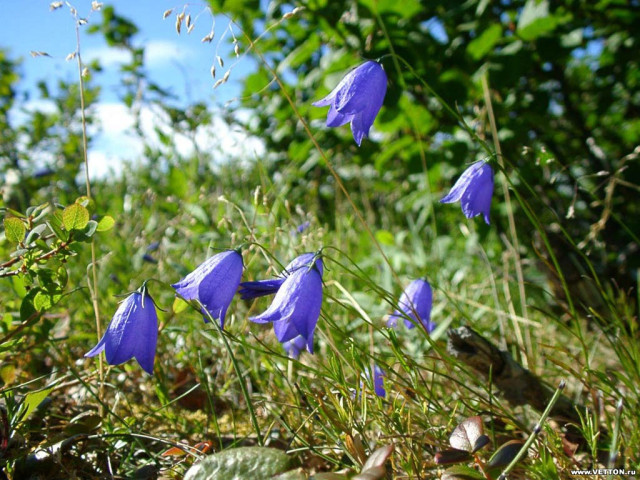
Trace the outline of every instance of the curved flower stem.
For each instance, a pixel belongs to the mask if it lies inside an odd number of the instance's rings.
[[[506,480],[509,473],[515,468],[516,464],[520,461],[542,429],[542,426],[546,420],[554,406],[560,397],[566,385],[565,381],[563,379],[559,384],[554,394],[540,418],[538,422],[534,427],[533,431],[516,456],[506,468],[502,472],[498,479],[499,480]]]
[[[487,72],[485,71],[482,76],[482,81],[483,93],[495,149],[496,153],[496,160],[502,169],[503,173],[500,177],[503,194],[507,210],[507,214],[511,239],[513,244],[514,258],[514,263],[519,292],[521,308],[521,314],[524,318],[528,317],[525,293],[524,278],[521,262],[519,242],[515,222],[512,203],[504,168],[504,165],[498,133],[490,95]],[[534,353],[529,329],[525,329],[525,334],[526,346],[520,337],[521,348],[524,353],[525,367],[529,369],[529,364],[527,352]],[[514,326],[517,336],[522,337],[518,323],[514,321]]]
[[[235,372],[238,377],[242,394],[245,400],[253,427],[256,432],[258,444],[263,447],[264,443],[260,430],[256,415],[243,376],[225,332],[220,326],[218,320],[214,319],[208,311],[198,302],[197,302],[202,312],[204,312],[209,319],[210,323],[214,324],[221,336]]]
[[[407,69],[420,83],[438,102],[446,110],[458,121],[460,125],[485,151],[489,157],[493,158],[496,154],[485,140],[481,139],[473,129],[468,125],[460,112],[450,106],[425,80],[421,78],[409,63],[409,62],[402,57],[394,53],[393,55],[394,59],[400,60]]]
[[[92,199],[89,173],[88,156],[88,145],[86,121],[83,71],[80,50],[80,20],[74,10],[74,14],[76,38],[76,57],[78,70],[80,101],[80,107],[82,131],[82,137],[83,159],[85,171],[86,197]],[[89,287],[96,324],[97,337],[99,340],[102,336],[102,330],[97,291],[98,285],[98,279],[96,263],[96,255],[95,240],[93,237],[90,244],[91,254],[91,277],[87,282]],[[100,380],[99,397],[102,400],[104,391],[104,364],[102,355],[98,356],[99,368],[99,376]]]
[[[263,55],[257,48],[253,41],[245,35],[250,44],[262,63],[275,80],[287,101],[290,105],[296,117],[302,124],[305,131],[322,158],[329,171],[334,178],[338,186],[344,195],[355,214],[384,260],[397,283],[401,285],[399,277],[393,268],[389,259],[383,250],[370,227],[367,223],[341,179],[339,175],[332,165],[327,155],[319,144],[310,128],[308,123],[304,117],[299,111],[278,74],[271,66]]]
[[[403,90],[406,91],[406,86],[399,61],[394,47],[383,20],[378,11],[377,0],[374,0],[374,13],[377,21],[388,43],[393,63],[396,70],[398,80]],[[411,125],[411,129],[418,143],[420,156],[425,178],[425,183],[430,200],[433,198],[433,193],[429,177],[425,152],[423,143],[414,120],[410,115],[406,115],[407,119]],[[432,200],[429,204],[431,208],[431,224],[435,238],[437,238],[437,224],[435,216],[435,210]],[[439,253],[436,246],[436,253],[439,259]]]

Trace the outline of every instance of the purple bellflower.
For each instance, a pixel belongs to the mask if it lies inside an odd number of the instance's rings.
[[[382,398],[386,398],[386,391],[384,387],[384,378],[386,375],[384,371],[377,365],[374,365],[373,370],[373,381],[374,391],[377,396]]]
[[[178,283],[172,285],[176,292],[186,300],[198,300],[203,307],[203,314],[205,322],[210,321],[204,310],[208,312],[213,319],[217,319],[220,323],[220,327],[224,329],[224,323],[226,312],[238,288],[241,279],[243,268],[243,262],[241,254],[235,250],[229,250],[217,254],[209,258]]]
[[[494,184],[494,174],[491,166],[483,161],[478,161],[467,168],[456,182],[448,194],[439,201],[442,203],[452,203],[460,201],[463,213],[468,218],[472,218],[483,213],[485,223],[490,224],[490,207]]]
[[[387,322],[387,327],[396,328],[398,319],[403,319],[406,327],[409,329],[415,328],[414,322],[420,321],[429,334],[435,329],[435,323],[430,320],[432,304],[432,291],[431,287],[427,281],[423,279],[416,279],[408,285],[402,294],[398,303],[399,307],[389,318]]]
[[[321,262],[313,259],[318,257],[314,255],[311,261],[297,268],[286,277],[277,292],[269,308],[261,314],[250,318],[254,323],[273,323],[276,336],[280,342],[284,344],[301,336],[305,340],[308,352],[313,353],[313,336],[320,313],[322,301],[322,285]]]
[[[296,227],[296,232],[298,233],[302,233],[308,229],[310,227],[311,223],[310,221],[306,221]]]
[[[298,336],[288,341],[282,343],[282,346],[287,353],[290,358],[298,359],[300,354],[302,350],[306,347],[307,341],[303,336],[299,335]]]
[[[239,293],[244,300],[251,299],[276,293],[285,280],[288,275],[300,268],[308,268],[316,255],[315,253],[305,253],[298,256],[287,265],[279,278],[266,280],[250,281],[240,283],[240,288]],[[323,275],[323,266],[321,258],[316,258],[316,267],[319,271],[321,276]]]
[[[158,335],[158,325],[156,309],[154,303],[144,286],[137,291],[128,296],[120,305],[113,317],[103,336],[95,347],[85,354],[85,357],[93,357],[104,351],[108,365],[118,365],[134,358],[147,373],[153,374],[154,361]]]
[[[367,61],[349,72],[340,82],[328,96],[312,104],[317,107],[330,106],[326,123],[327,127],[338,127],[350,122],[355,142],[360,146],[363,138],[368,137],[370,129],[383,103],[387,87],[387,77],[381,65],[374,61]]]
[[[360,390],[364,390],[364,378],[370,381],[373,373],[373,384],[374,392],[378,397],[385,398],[386,396],[386,391],[384,387],[384,378],[386,375],[384,371],[376,364],[374,364],[373,369],[367,369],[361,377]],[[356,399],[358,396],[356,390],[352,388],[352,399]]]

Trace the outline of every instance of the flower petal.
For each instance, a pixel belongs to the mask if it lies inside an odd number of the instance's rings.
[[[400,311],[396,310],[389,318],[386,326],[396,327],[398,318],[403,318],[405,325],[408,329],[412,329],[418,321],[430,332],[435,325],[430,320],[432,304],[432,291],[431,287],[427,281],[423,279],[416,279],[407,286],[400,297],[398,304]]]
[[[387,79],[383,69],[377,62],[372,61],[368,61],[349,72],[340,83],[337,88],[334,104],[335,108],[341,113],[354,114],[361,112],[373,104],[382,104],[381,99],[385,97]]]
[[[106,338],[106,334],[103,334],[102,338],[101,338],[96,346],[95,346],[88,352],[83,356],[87,357],[93,357],[104,351],[105,347]]]
[[[277,339],[282,343],[289,341],[296,337],[301,335],[294,324],[288,320],[290,318],[285,318],[273,322],[274,330]]]
[[[238,292],[243,300],[252,299],[276,293],[284,281],[284,278],[267,280],[249,281],[240,283],[240,288]]]
[[[298,336],[289,341],[285,341],[282,345],[283,349],[287,352],[288,356],[295,359],[299,358],[300,353],[305,347],[307,342],[305,338],[299,335]]]
[[[239,286],[243,270],[242,257],[235,251],[229,251],[227,255],[216,265],[216,268],[210,270],[205,277],[201,279],[198,285],[198,299],[215,320],[219,320],[221,328],[223,329],[226,312]],[[209,320],[205,315],[205,322]]]
[[[312,104],[316,106],[331,106],[327,116],[327,127],[337,127],[351,121],[351,128],[356,143],[360,146],[363,138],[368,136],[370,128],[383,103],[387,87],[387,77],[381,65],[373,61],[367,61],[349,72],[329,95],[323,99]]]
[[[243,263],[241,254],[234,250],[230,250],[216,254],[206,260],[182,280],[172,285],[178,294],[188,300],[197,299],[209,313],[213,319],[218,319],[223,329],[226,312],[238,288],[242,275]],[[206,323],[209,317],[203,314]]]
[[[135,342],[134,340],[135,332],[131,332],[130,325],[135,324],[136,318],[141,308],[142,296],[139,292],[134,292],[121,303],[105,333],[105,354],[108,365],[118,365],[127,361],[133,358]]]
[[[347,114],[343,114],[337,111],[333,105],[332,105],[329,110],[327,117],[326,124],[329,127],[336,127],[341,126],[351,121],[354,115]]]
[[[312,103],[313,106],[320,107],[330,105],[334,102],[336,92],[339,86],[338,84],[338,87],[334,88],[335,89],[322,99]]]

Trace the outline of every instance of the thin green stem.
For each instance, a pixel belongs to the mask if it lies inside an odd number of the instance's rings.
[[[79,87],[80,92],[82,135],[83,158],[85,170],[85,176],[86,194],[87,198],[91,199],[91,188],[89,172],[88,155],[88,143],[86,123],[84,88],[84,81],[80,47],[80,22],[76,12],[74,16],[75,21],[76,41],[76,52],[79,80]],[[102,335],[102,330],[97,292],[98,280],[96,258],[95,240],[92,238],[90,247],[91,251],[91,279],[87,282],[90,290],[96,325],[97,337],[99,340]],[[100,384],[99,396],[102,400],[104,391],[104,365],[102,356],[98,356]]]
[[[252,425],[256,433],[258,444],[263,447],[264,443],[261,433],[256,414],[252,404],[250,396],[246,386],[242,372],[227,338],[227,335],[219,324],[218,320],[213,318],[206,308],[199,304],[201,311],[205,313],[211,323],[214,324],[221,336],[235,372],[238,378],[243,397],[246,403]]]
[[[558,386],[555,392],[534,428],[531,434],[518,453],[508,466],[504,469],[498,479],[499,480],[506,480],[509,473],[515,468],[516,464],[520,461],[532,444],[535,439],[539,434],[545,421],[549,415],[555,404],[559,399],[566,385],[565,381],[563,379]]]
[[[617,403],[615,416],[614,423],[613,434],[610,446],[609,453],[607,468],[612,469],[614,468],[617,459],[618,453],[618,442],[620,431],[621,416],[624,404],[623,402],[623,398],[620,398]],[[608,480],[612,479],[612,475],[608,475]]]
[[[279,76],[267,61],[263,55],[256,47],[251,40],[247,37],[251,43],[251,47],[258,56],[265,67],[276,81],[287,101],[290,105],[296,117],[302,124],[305,131],[322,158],[327,168],[335,180],[337,185],[344,195],[355,214],[367,233],[386,264],[397,283],[401,285],[400,279],[393,267],[388,257],[384,252],[381,246],[350,194],[339,175],[332,165],[328,157],[316,139],[308,123],[297,107]]]
[[[507,214],[510,234],[513,247],[516,276],[518,284],[521,308],[521,314],[524,318],[528,318],[523,274],[521,262],[519,242],[515,223],[513,207],[509,190],[508,182],[504,173],[504,164],[497,128],[495,117],[493,110],[486,70],[482,76],[482,84],[484,97],[496,154],[496,160],[503,171],[503,175],[500,175],[501,185],[507,209]],[[529,329],[525,329],[525,336],[527,344],[522,346],[525,352],[532,352],[532,344]],[[518,324],[514,322],[514,327],[518,329]],[[529,357],[525,354],[525,360]],[[529,365],[528,360],[525,366]]]
[[[433,230],[434,238],[437,238],[437,224],[435,216],[435,209],[433,205],[433,191],[429,178],[425,152],[423,143],[414,120],[410,115],[407,115],[407,119],[411,125],[411,129],[418,143],[420,156],[425,178],[425,183],[428,195],[430,200],[429,204],[431,211],[431,226]],[[374,13],[379,24],[387,41],[396,72],[398,80],[403,91],[407,91],[406,85],[399,61],[389,34],[382,18],[379,13],[377,6],[377,0],[374,1]],[[438,242],[434,242],[433,245],[436,246]],[[439,256],[438,251],[434,252]]]
[[[427,91],[432,96],[439,102],[442,107],[454,117],[458,121],[460,125],[485,151],[489,157],[493,158],[495,156],[495,152],[490,147],[486,141],[480,138],[477,134],[466,122],[462,114],[453,108],[422,78],[418,74],[409,63],[402,57],[394,54],[394,57],[401,61],[408,70],[420,83]]]

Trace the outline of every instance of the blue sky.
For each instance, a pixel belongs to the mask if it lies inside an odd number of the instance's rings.
[[[116,13],[133,21],[140,30],[134,38],[134,46],[145,46],[145,66],[150,78],[176,96],[175,104],[184,105],[197,101],[204,101],[214,110],[224,108],[226,103],[241,94],[240,80],[256,67],[254,61],[249,57],[242,59],[234,66],[227,83],[214,90],[210,69],[215,61],[218,80],[236,60],[230,41],[229,20],[222,16],[215,16],[215,37],[212,43],[202,43],[201,39],[210,32],[214,20],[205,3],[188,3],[187,9],[194,21],[193,31],[188,36],[184,25],[180,36],[175,29],[175,15],[183,10],[183,4],[176,4],[174,0],[121,0],[104,3],[114,6]],[[21,60],[20,71],[22,79],[17,89],[29,96],[18,107],[14,118],[19,122],[21,108],[46,110],[50,106],[38,101],[35,86],[38,81],[46,80],[50,88],[55,88],[58,79],[77,83],[77,63],[65,59],[76,50],[75,22],[66,4],[54,11],[50,10],[50,0],[0,0],[0,7],[5,20],[0,31],[0,48],[7,50],[10,58]],[[110,166],[117,170],[121,159],[132,160],[139,151],[132,138],[125,138],[132,119],[119,98],[119,66],[128,60],[128,53],[122,49],[109,48],[100,34],[86,34],[87,25],[80,29],[80,49],[84,62],[98,57],[103,68],[102,72],[94,75],[93,80],[102,87],[100,99],[96,109],[102,128],[90,153],[90,160],[97,175],[106,174]],[[91,0],[70,1],[82,18],[88,18],[89,24],[100,24],[102,12],[91,12]],[[51,57],[32,57],[30,51],[44,51]],[[147,112],[149,128],[156,122],[153,112]],[[216,61],[217,54],[224,59],[225,68],[221,68]],[[163,21],[163,12],[173,8],[173,14]],[[189,153],[184,139],[176,139],[184,142],[185,154]],[[202,138],[207,139],[211,132],[203,132]],[[235,143],[243,143],[243,138],[236,138]],[[222,127],[218,124],[215,129],[219,132]],[[221,41],[222,34],[226,31],[225,39]],[[226,148],[232,147],[227,141]]]
[[[212,91],[213,80],[210,75],[210,66],[215,61],[216,51],[230,64],[234,56],[228,42],[218,43],[229,22],[225,17],[217,16],[215,20],[216,39],[210,44],[204,44],[199,40],[210,31],[212,20],[205,3],[190,3],[188,11],[194,18],[199,15],[191,34],[187,36],[185,27],[179,37],[175,30],[175,14],[182,11],[182,4],[176,5],[175,0],[142,0],[126,1],[122,0],[104,4],[111,4],[118,14],[130,19],[139,27],[140,31],[134,39],[136,46],[144,46],[148,49],[146,59],[149,73],[154,80],[185,100],[206,100],[222,104],[239,93],[238,84],[233,80],[244,77],[253,67],[250,59],[242,60],[235,68],[225,89]],[[22,58],[23,86],[30,87],[43,78],[61,78],[72,81],[77,77],[76,63],[64,61],[67,55],[76,49],[74,21],[66,5],[54,11],[49,10],[49,0],[0,0],[3,16],[6,19],[0,32],[0,46],[9,50],[11,58]],[[106,71],[101,74],[100,82],[104,87],[104,101],[114,100],[116,95],[112,88],[117,84],[117,65],[125,59],[125,52],[117,49],[109,49],[100,34],[88,35],[85,27],[81,27],[81,49],[84,59],[99,57]],[[88,16],[89,23],[99,23],[101,12],[91,12],[91,0],[77,0],[71,3],[83,18]],[[52,57],[31,57],[30,51],[44,51]],[[162,19],[163,12],[173,7],[173,14],[165,20]],[[226,39],[232,38],[227,30]]]

